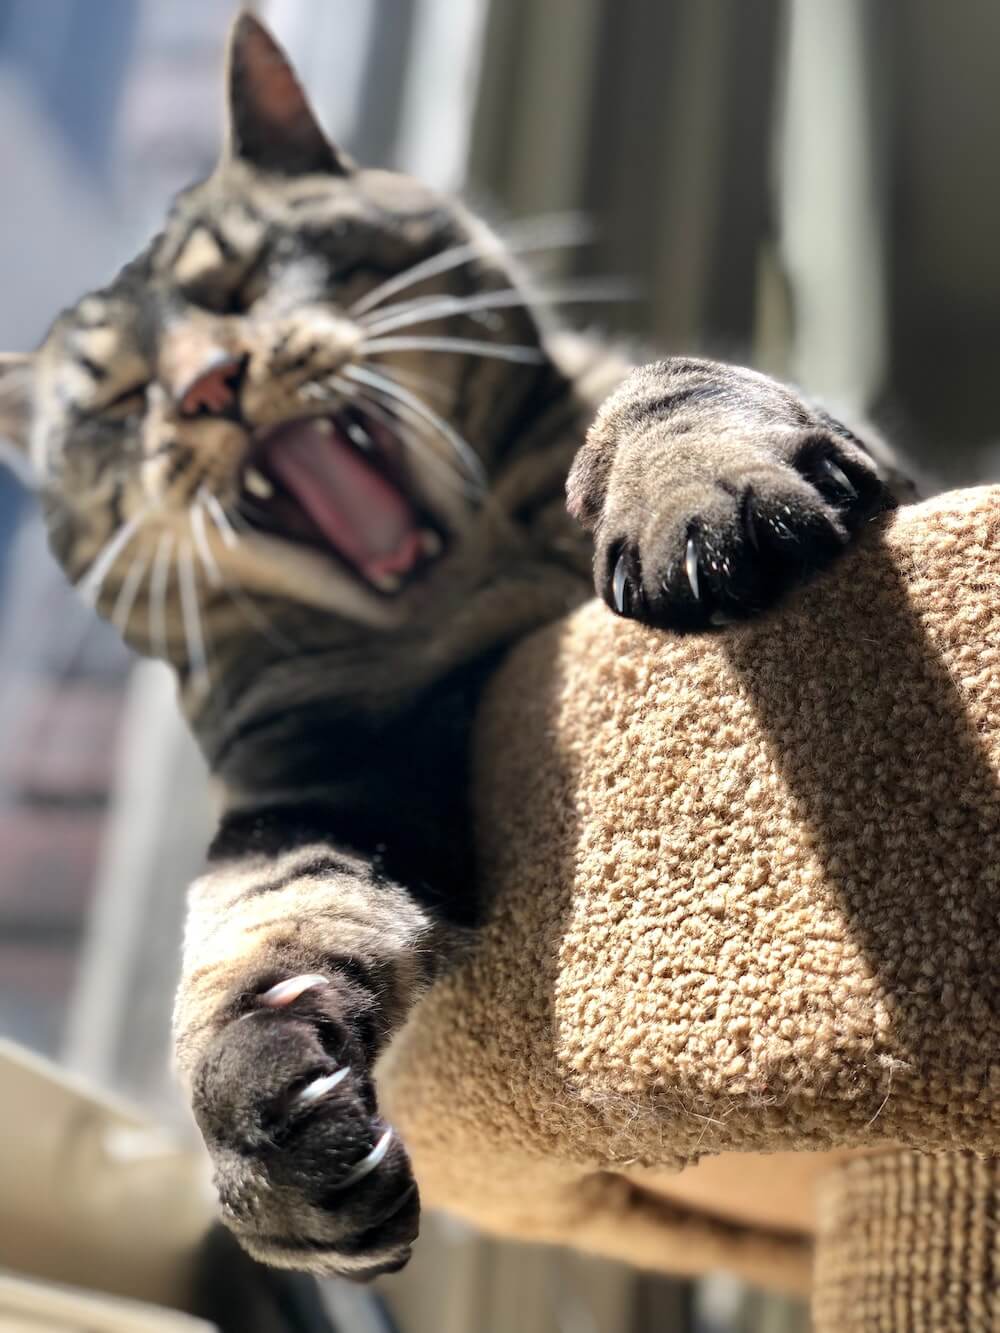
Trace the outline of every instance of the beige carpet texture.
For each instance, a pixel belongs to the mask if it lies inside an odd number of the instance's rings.
[[[695,1273],[722,1266],[771,1285],[803,1289],[809,1283],[816,1216],[812,1183],[845,1149],[899,1146],[937,1153],[1000,1153],[1000,996],[996,966],[1000,929],[1000,488],[951,493],[875,524],[834,569],[797,593],[777,615],[724,635],[677,638],[622,621],[594,602],[520,645],[495,677],[478,722],[475,763],[477,838],[491,921],[467,959],[426,997],[394,1050],[383,1081],[387,1106],[411,1148],[424,1199],[498,1233],[574,1244],[664,1270]]]
[[[813,1308],[815,1326],[821,1330],[864,1330],[868,1333],[895,1333],[912,1329],[922,1333],[951,1333],[955,1330],[990,1333],[1000,1329],[1000,1229],[996,1212],[1000,1193],[1000,1162],[963,1153],[931,1155],[903,1150],[848,1164],[823,1181],[819,1199],[819,1227]]]

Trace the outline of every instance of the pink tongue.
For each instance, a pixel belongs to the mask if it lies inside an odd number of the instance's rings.
[[[292,424],[273,436],[268,448],[268,465],[333,545],[373,582],[384,576],[407,573],[422,553],[422,545],[415,513],[402,494],[363,459],[359,451],[326,422]]]

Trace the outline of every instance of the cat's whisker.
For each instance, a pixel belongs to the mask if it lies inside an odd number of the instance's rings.
[[[191,509],[189,516],[189,523],[195,548],[210,584],[217,589],[223,585],[224,579],[217,562],[212,552],[207,530],[205,516],[205,501],[199,498]]]
[[[392,352],[413,351],[441,352],[454,354],[471,355],[523,364],[539,364],[546,359],[540,348],[524,345],[491,343],[487,341],[446,337],[416,336],[376,338],[364,344],[361,349],[364,354],[383,354]]]
[[[230,574],[220,588],[246,622],[258,633],[283,652],[293,652],[293,645],[254,604],[237,580]],[[201,553],[196,551],[196,555],[200,557]]]
[[[220,580],[217,584],[248,623],[282,652],[293,652],[293,645],[252,602],[234,573],[230,571],[224,574],[215,563],[206,542],[202,548],[196,540],[195,549],[204,565],[206,555]],[[240,536],[233,525],[233,521],[215,496],[205,487],[200,487],[199,501],[209,516],[227,547],[234,548],[240,546]],[[196,507],[194,513],[200,512]]]
[[[196,695],[203,695],[211,685],[206,645],[201,618],[195,564],[191,546],[181,549],[178,558],[178,577],[180,590],[182,618],[189,663],[192,673],[192,685]]]
[[[466,440],[445,420],[417,396],[393,380],[387,372],[378,372],[356,365],[346,365],[342,372],[346,378],[363,384],[400,404],[422,419],[449,442],[465,465],[476,488],[480,490],[486,490],[486,476],[480,460]]]
[[[149,567],[150,559],[146,553],[133,558],[122,584],[110,617],[111,622],[123,639],[127,637],[136,601],[141,585]]]
[[[167,624],[167,600],[173,554],[176,543],[176,537],[170,532],[161,535],[153,560],[153,565],[150,577],[149,626],[151,647],[155,655],[164,660],[169,660],[169,640]]]
[[[401,424],[398,412],[401,405],[396,403],[397,412],[392,412],[375,396],[374,392],[349,383],[335,375],[330,381],[331,385],[349,401],[359,401],[364,403],[367,410],[384,422],[394,432],[398,432]],[[464,492],[468,491],[469,483],[459,470],[429,447],[426,441],[417,434],[408,434],[407,444],[431,467],[440,472],[449,484]],[[414,432],[419,428],[429,432],[431,428],[419,419],[409,423]]]
[[[76,585],[80,594],[89,605],[95,606],[99,599],[105,580],[113,567],[140,528],[148,511],[144,509],[122,524],[93,561],[85,574]]]
[[[494,253],[499,255],[524,254],[558,248],[568,248],[588,243],[594,236],[593,225],[577,213],[553,215],[511,226],[499,240]],[[387,280],[366,294],[351,307],[348,313],[355,318],[381,305],[387,298],[424,280],[491,256],[482,242],[463,242],[416,264]]]
[[[478,293],[471,296],[442,296],[406,303],[406,310],[391,314],[392,308],[380,310],[371,322],[364,323],[367,333],[375,336],[432,320],[465,314],[523,307],[530,308],[579,303],[612,303],[635,298],[635,284],[614,280],[601,279],[592,282],[582,281],[563,287],[537,290],[510,288]]]
[[[234,550],[239,543],[239,538],[229,516],[216,496],[203,486],[198,492],[198,498],[202,501],[214,523],[225,545]]]
[[[294,652],[294,644],[278,630],[266,615],[257,607],[246,593],[238,579],[231,571],[223,576],[222,590],[240,613],[255,630],[283,652]],[[209,494],[206,490],[205,496],[209,515],[224,538],[227,532],[232,536],[226,545],[239,545],[241,540],[233,525],[233,520],[214,496],[209,497],[214,501],[214,505],[207,504]]]

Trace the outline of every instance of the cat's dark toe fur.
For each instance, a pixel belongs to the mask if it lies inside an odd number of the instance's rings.
[[[635,373],[603,408],[568,482],[571,508],[595,534],[595,581],[598,592],[616,613],[680,632],[720,628],[767,610],[789,589],[825,567],[865,523],[895,502],[871,459],[850,431],[803,403],[786,388],[753,373],[704,361],[663,362]]]
[[[212,1158],[217,1188],[225,1219],[251,1253],[270,1264],[365,1280],[403,1266],[419,1228],[420,1200],[405,1149],[392,1129],[379,1118],[367,1051],[344,1020],[343,997],[333,984],[313,987],[275,1008],[260,1002],[226,1024],[210,1044],[193,1078],[193,1110]]]

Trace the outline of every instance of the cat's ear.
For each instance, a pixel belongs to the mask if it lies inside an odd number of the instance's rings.
[[[14,445],[17,450],[26,455],[28,451],[32,408],[34,368],[34,359],[31,355],[0,354],[0,441]]]
[[[287,56],[259,20],[245,12],[236,20],[231,33],[228,58],[228,98],[229,106],[228,155],[248,163],[262,170],[286,176],[320,173],[346,176],[354,169],[351,160],[331,144],[315,116]]]

